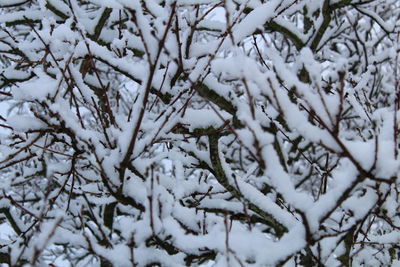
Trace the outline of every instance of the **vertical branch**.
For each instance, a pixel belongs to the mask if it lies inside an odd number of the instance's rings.
[[[171,6],[171,13],[163,34],[162,38],[159,40],[158,49],[154,62],[148,61],[149,66],[150,70],[145,86],[144,94],[142,98],[142,102],[132,135],[131,136],[128,147],[122,160],[119,167],[119,172],[120,180],[123,181],[125,171],[129,163],[133,150],[135,146],[140,128],[144,117],[145,111],[149,97],[150,90],[152,87],[152,83],[154,76],[162,50],[164,49],[164,45],[168,34],[171,27],[173,18],[176,11],[176,1]]]

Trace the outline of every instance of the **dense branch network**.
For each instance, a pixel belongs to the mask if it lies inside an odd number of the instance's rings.
[[[0,262],[13,266],[50,264],[60,261],[75,266],[197,266],[205,263],[223,266],[387,266],[399,260],[398,172],[399,53],[400,7],[398,1],[318,0],[257,0],[189,1],[185,0],[107,1],[55,0],[38,1],[7,0],[0,3],[0,100],[9,111],[1,116],[0,171],[0,216],[3,227],[8,227],[10,235],[0,244]]]

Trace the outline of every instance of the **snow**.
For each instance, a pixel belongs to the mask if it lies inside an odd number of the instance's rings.
[[[43,122],[31,116],[15,115],[16,116],[9,117],[7,123],[16,131],[23,132],[31,130],[38,130],[44,127],[45,125]]]
[[[399,155],[398,58],[399,44],[394,34],[400,26],[398,0],[374,1],[355,6],[340,1],[244,0],[212,1],[208,0],[88,1],[38,1],[4,0],[0,5],[0,214],[0,251],[9,255],[13,265],[46,266],[50,263],[60,266],[99,266],[102,258],[117,266],[145,265],[186,266],[295,266],[304,255],[327,266],[341,266],[348,241],[352,241],[350,252],[353,266],[398,266],[399,188]],[[324,4],[346,6],[334,11],[326,29],[322,28],[327,19]],[[93,35],[100,22],[104,23],[98,37]],[[102,15],[109,7],[111,13],[101,22]]]

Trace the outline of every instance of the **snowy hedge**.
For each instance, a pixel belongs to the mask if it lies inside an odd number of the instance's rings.
[[[399,171],[400,47],[400,1],[325,0],[1,0],[0,5],[0,98],[2,107],[0,157],[0,261],[11,266],[123,266],[335,266],[389,266],[400,261]]]

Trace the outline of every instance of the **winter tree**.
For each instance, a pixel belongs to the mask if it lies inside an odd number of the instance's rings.
[[[0,0],[0,105],[8,110],[1,115],[0,174],[0,221],[2,229],[0,244],[0,262],[13,266],[85,266],[388,266],[400,261],[399,140],[400,79],[399,60],[400,1],[394,0],[67,0]]]

